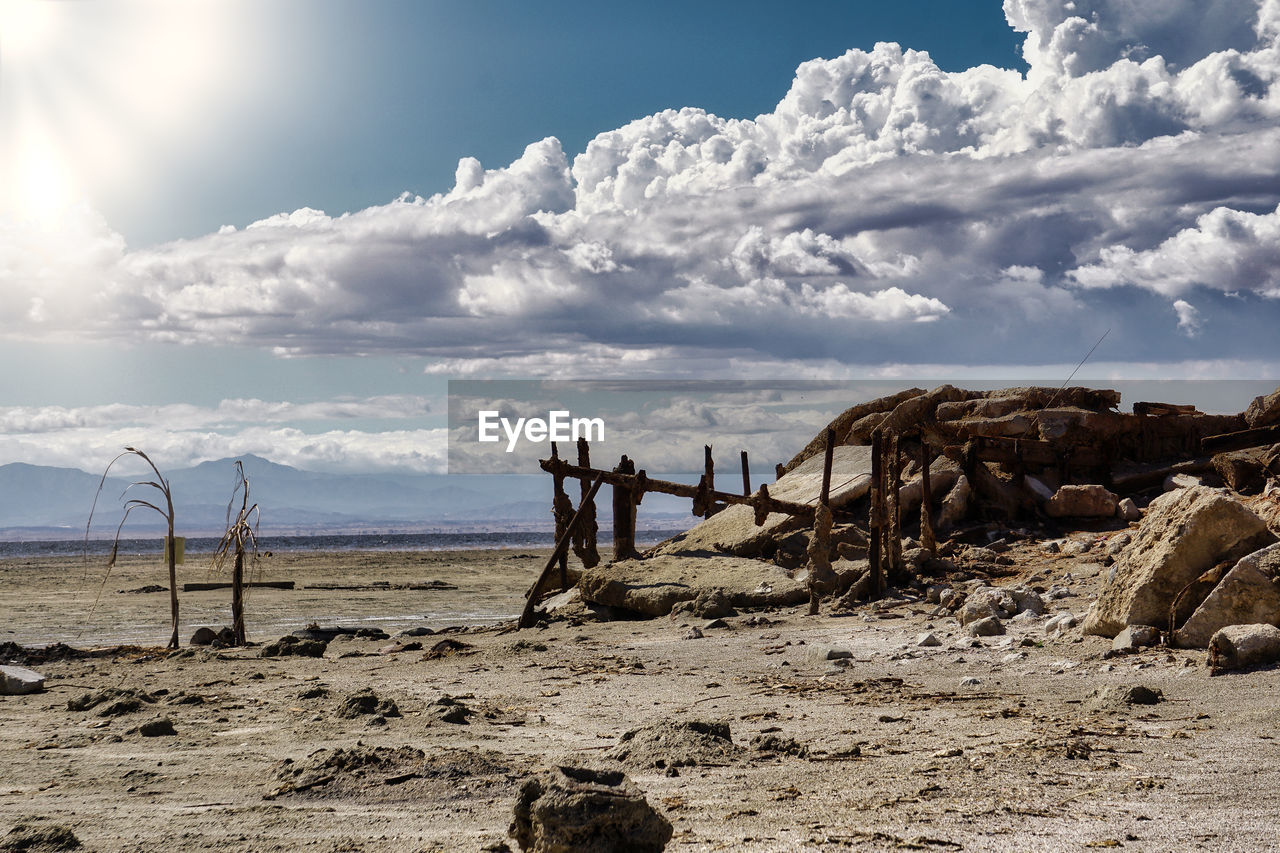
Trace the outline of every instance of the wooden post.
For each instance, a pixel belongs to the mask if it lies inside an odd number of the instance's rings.
[[[572,540],[572,549],[582,563],[584,568],[589,569],[598,565],[600,561],[597,545],[597,533],[598,529],[596,508],[594,500],[584,505],[583,510],[585,515]],[[588,441],[584,438],[579,438],[577,442],[578,456],[578,465],[582,468],[590,468],[590,454]],[[580,497],[585,497],[590,485],[589,479],[580,478]]]
[[[782,463],[776,463],[775,468],[775,482],[780,479],[786,474],[785,469]]]
[[[903,570],[901,520],[901,485],[902,459],[900,451],[900,435],[896,433],[889,438],[889,486],[887,492],[889,501],[888,508],[889,513],[888,534],[888,564],[890,572],[895,576],[901,575]]]
[[[555,537],[557,541],[563,536],[573,513],[572,505],[564,487],[564,477],[558,474],[553,476],[553,513],[555,524]],[[559,559],[560,579],[561,590],[569,587],[567,571],[567,554],[562,554]],[[558,448],[556,442],[551,442],[551,453],[552,459],[558,459]]]
[[[707,492],[715,492],[714,477],[714,464],[711,445],[704,445],[704,475]],[[704,517],[709,518],[716,513],[716,508],[714,498],[707,503],[706,511]]]
[[[815,511],[813,533],[808,549],[811,564],[808,585],[810,598],[808,615],[818,615],[820,610],[820,598],[822,593],[834,591],[836,577],[830,563],[829,553],[832,518],[829,508],[824,504],[820,504]]]
[[[882,515],[880,502],[883,482],[882,432],[877,428],[872,434],[872,465],[868,523],[869,529],[869,550],[868,554],[871,583],[870,588],[870,598],[876,599],[882,596],[884,585],[881,561],[881,531]]]
[[[614,561],[636,557],[635,540],[635,502],[632,490],[629,486],[614,485],[613,490]],[[618,466],[614,469],[614,473],[635,474],[635,463],[623,454]]]
[[[921,546],[933,557],[937,557],[937,547],[933,529],[932,512],[931,471],[932,451],[928,444],[922,441],[921,446],[921,457],[922,479],[920,527],[921,534]]]
[[[568,523],[565,531],[558,539],[553,552],[530,591],[517,628],[529,628],[534,622],[534,612],[541,588],[553,569],[567,552],[573,532],[583,517],[582,508],[593,501],[595,496],[603,482],[604,476],[601,474],[596,477],[572,518]]]
[[[748,453],[744,449],[741,453],[741,461],[743,485],[743,495],[748,497],[751,493],[749,467],[748,458]]]
[[[822,483],[820,495],[820,504],[826,507],[830,506],[830,488],[834,449],[835,431],[829,428],[826,434],[826,442]]]

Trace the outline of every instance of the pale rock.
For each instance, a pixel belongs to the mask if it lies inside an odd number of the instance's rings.
[[[12,665],[2,665],[0,669],[0,695],[22,695],[41,692],[44,690],[46,679],[44,675],[24,667]]]
[[[1119,501],[1117,505],[1116,512],[1117,517],[1126,522],[1132,522],[1141,520],[1142,516],[1142,511],[1132,499],[1126,497]]]
[[[1193,475],[1184,473],[1169,474],[1164,480],[1163,487],[1164,491],[1168,492],[1195,487],[1200,487],[1204,485],[1202,478]]]
[[[937,528],[939,532],[947,531],[955,527],[967,514],[972,493],[972,488],[967,476],[961,474],[942,500],[939,510]]]
[[[1087,485],[1065,485],[1059,488],[1045,505],[1045,513],[1052,517],[1089,517],[1093,518],[1110,517],[1115,514],[1118,497],[1101,485],[1091,484]]]
[[[1044,627],[1046,635],[1051,636],[1056,636],[1063,633],[1071,628],[1075,627],[1078,621],[1076,616],[1069,612],[1062,612],[1052,617],[1045,623]]]
[[[1280,591],[1270,577],[1259,569],[1260,564],[1280,555],[1280,543],[1244,557],[1226,574],[1189,618],[1175,633],[1176,644],[1190,648],[1205,648],[1216,631],[1229,625],[1256,624],[1262,623],[1280,625]]]
[[[1217,631],[1211,638],[1208,645],[1210,666],[1216,670],[1238,669],[1272,663],[1280,659],[1280,628],[1269,624],[1229,625]]]
[[[969,623],[966,627],[966,630],[970,635],[975,637],[1004,635],[1006,629],[999,619],[994,616],[989,616]]]
[[[1131,651],[1141,647],[1153,646],[1160,642],[1160,632],[1158,628],[1147,625],[1130,625],[1118,633],[1113,641],[1112,647],[1113,651]]]
[[[934,634],[930,632],[926,632],[921,634],[916,638],[915,645],[919,647],[938,647],[942,645],[941,640]]]
[[[1084,620],[1084,633],[1113,637],[1129,624],[1162,624],[1168,621],[1169,609],[1175,597],[1204,572],[1225,559],[1236,559],[1276,540],[1262,520],[1239,501],[1219,491],[1202,487],[1192,487],[1164,494],[1153,501],[1132,542],[1112,568],[1098,598]]]

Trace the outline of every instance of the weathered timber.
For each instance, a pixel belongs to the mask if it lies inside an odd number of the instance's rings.
[[[902,458],[900,450],[900,436],[895,434],[890,438],[888,452],[888,475],[889,483],[887,492],[889,517],[888,522],[888,560],[889,570],[895,578],[900,576],[903,570],[901,520],[901,490]]]
[[[1280,425],[1274,425],[1203,437],[1200,442],[1200,449],[1202,453],[1215,453],[1266,446],[1280,441]]]
[[[717,491],[705,493],[708,499],[730,504],[746,504],[765,511],[789,514],[807,520],[812,520],[814,505],[770,498],[763,485],[760,492],[747,496]],[[540,468],[549,473],[562,472],[566,478],[591,479],[599,475],[604,476],[604,482],[609,485],[630,487],[635,484],[637,475],[575,466],[558,459],[540,460]],[[655,492],[693,499],[698,499],[700,486],[647,478],[643,481],[645,491]]]
[[[597,533],[598,529],[596,507],[594,501],[585,504],[583,510],[586,514],[572,538],[572,550],[587,570],[601,563],[597,545]],[[590,453],[588,440],[580,437],[577,442],[578,458],[578,467],[590,468]],[[580,498],[584,498],[590,486],[588,480],[580,479]]]
[[[1201,475],[1214,470],[1210,457],[1200,457],[1168,465],[1146,467],[1114,476],[1111,490],[1121,494],[1136,492],[1160,485],[1169,476],[1175,474]]]
[[[884,576],[881,562],[882,524],[881,498],[883,491],[883,460],[882,433],[877,429],[872,436],[872,467],[868,522],[869,534],[869,567],[871,578],[870,596],[874,599],[882,597],[884,589]]]
[[[809,615],[819,615],[821,594],[833,592],[835,588],[836,578],[829,559],[832,518],[830,510],[825,503],[820,503],[815,511],[813,533],[808,549],[811,564],[808,582],[809,602]]]
[[[557,542],[564,533],[572,516],[573,510],[571,502],[564,488],[564,475],[553,475],[553,514],[555,525],[555,537]],[[569,585],[567,569],[567,554],[562,554],[559,561],[559,566],[561,589],[567,589]],[[551,454],[553,459],[558,459],[558,448],[556,442],[551,442]]]
[[[823,507],[829,507],[830,501],[830,493],[831,477],[835,445],[835,429],[828,428],[826,435],[826,443],[822,481],[819,502]]]
[[[619,561],[637,556],[635,545],[636,504],[635,486],[638,479],[633,476],[629,483],[613,485],[614,560]],[[616,473],[635,475],[635,464],[624,454],[618,466],[614,469]]]
[[[233,588],[232,582],[194,582],[183,584],[183,592],[221,590]],[[295,581],[259,581],[255,582],[245,582],[243,586],[248,587],[284,590],[293,590],[295,586]]]
[[[741,462],[743,486],[743,495],[748,497],[751,493],[748,454],[744,449],[741,453]]]
[[[540,591],[553,569],[558,564],[560,556],[567,553],[573,532],[584,516],[582,509],[592,502],[604,480],[603,472],[595,478],[566,529],[558,540],[551,555],[530,591],[518,623],[518,628],[531,627],[534,623],[534,614]]]
[[[1140,416],[1163,417],[1172,417],[1197,414],[1197,410],[1194,405],[1186,404],[1173,404],[1153,402],[1136,402],[1133,406],[1133,414]]]

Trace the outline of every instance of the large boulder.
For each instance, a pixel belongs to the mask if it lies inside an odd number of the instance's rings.
[[[1249,428],[1258,428],[1280,422],[1280,387],[1269,394],[1255,398],[1250,404],[1244,414],[1244,418]]]
[[[808,600],[807,584],[771,562],[723,555],[692,556],[686,555],[659,555],[647,559],[616,562],[583,571],[579,584],[583,599],[589,602],[623,609],[647,616],[666,616],[677,603],[696,600],[699,595],[719,589],[734,608],[794,605]]]
[[[1123,551],[1083,623],[1084,633],[1113,637],[1128,624],[1168,625],[1169,609],[1180,592],[1207,571],[1225,560],[1235,560],[1275,541],[1264,521],[1237,500],[1220,491],[1199,485],[1164,494],[1152,502],[1129,547]]]
[[[1280,660],[1280,629],[1273,625],[1263,624],[1234,625],[1225,627],[1216,632],[1209,641],[1209,664],[1214,672],[1269,664]]]
[[[1213,635],[1220,629],[1230,625],[1267,624],[1280,625],[1280,589],[1273,579],[1280,570],[1280,543],[1243,557],[1213,589],[1192,615],[1175,633],[1176,644],[1191,648],[1206,648]]]
[[[514,820],[509,830],[522,850],[533,853],[661,853],[672,835],[672,824],[649,804],[637,786],[621,771],[557,766],[525,782],[514,809]]]
[[[692,554],[729,553],[740,556],[756,556],[779,535],[808,525],[803,520],[783,513],[770,513],[761,526],[755,525],[755,509],[746,505],[729,506],[680,535],[666,541],[655,549],[656,554]],[[837,508],[866,495],[870,488],[871,448],[863,446],[841,446],[834,449],[831,479],[830,505]],[[820,496],[823,476],[824,453],[804,461],[769,487],[770,496],[779,500],[816,505]]]
[[[1062,485],[1045,504],[1045,513],[1052,517],[1094,517],[1105,518],[1115,515],[1118,497],[1103,486],[1095,484],[1087,485]]]

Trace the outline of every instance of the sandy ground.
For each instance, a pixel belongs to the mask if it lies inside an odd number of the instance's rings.
[[[30,664],[50,678],[47,693],[0,699],[0,850],[11,826],[68,826],[88,850],[501,850],[521,779],[551,762],[621,766],[675,826],[669,850],[1074,850],[1109,847],[1137,850],[1273,850],[1280,783],[1280,671],[1209,677],[1202,652],[1160,649],[1105,659],[1110,643],[1072,631],[1050,639],[1042,618],[1010,620],[1009,633],[972,647],[955,620],[918,601],[891,601],[841,618],[789,610],[737,615],[714,629],[693,618],[583,624],[561,621],[517,633],[504,626],[412,638],[424,647],[383,654],[390,640],[334,640],[323,658],[261,658],[258,649],[128,651]],[[541,560],[505,552],[276,555],[263,576],[297,581],[295,592],[255,590],[248,607],[250,638],[264,642],[309,622],[395,629],[472,622],[447,612],[514,614]],[[156,565],[129,561],[114,572],[95,604],[102,571],[74,559],[0,564],[0,642],[66,641],[81,649],[122,642],[153,646],[167,638],[167,595],[116,591],[164,581]],[[1087,554],[1069,558],[1032,549],[1018,556],[1026,581],[1073,591],[1049,608],[1083,614],[1101,569]],[[669,720],[722,720],[733,736],[714,756],[686,750],[678,739],[617,763],[614,751],[626,731]],[[183,642],[198,624],[226,624],[227,593],[183,594]],[[310,583],[380,582],[446,581],[458,590],[325,591],[300,589]],[[1090,700],[1099,687],[1140,685],[1161,689],[1166,701],[1146,706]],[[350,696],[367,687],[401,713],[342,716]],[[135,701],[70,711],[68,702],[110,687]],[[176,734],[146,738],[137,728],[155,717],[169,718]],[[827,644],[849,650],[845,665],[818,660],[811,650]],[[922,631],[936,633],[941,647],[915,646]]]

